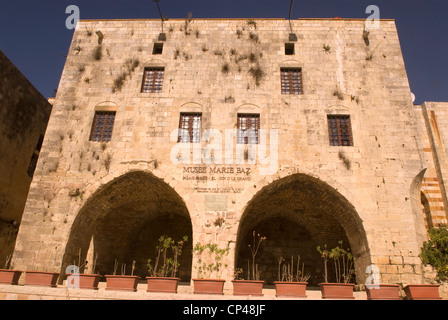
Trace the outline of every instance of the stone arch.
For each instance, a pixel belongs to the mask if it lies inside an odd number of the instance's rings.
[[[266,185],[258,191],[245,207],[240,220],[235,251],[235,267],[247,270],[247,260],[251,258],[247,245],[251,242],[253,230],[267,236],[266,243],[261,247],[258,257],[263,280],[269,284],[277,279],[278,260],[281,256],[288,259],[299,254],[305,265],[305,271],[311,274],[310,284],[316,285],[323,280],[323,264],[316,247],[326,245],[331,248],[337,245],[342,239],[344,247],[350,247],[356,259],[355,266],[356,277],[359,283],[365,279],[365,269],[371,262],[368,243],[362,220],[354,207],[342,194],[325,182],[315,177],[301,173],[287,176],[276,180]]]
[[[421,201],[422,209],[425,219],[425,225],[427,229],[428,230],[432,229],[434,226],[430,208],[430,205],[427,196],[426,196],[424,191],[421,191]]]
[[[96,111],[118,111],[118,107],[119,107],[117,103],[110,101],[105,101],[96,105],[94,109]]]
[[[280,68],[302,68],[304,63],[294,59],[287,59],[289,60],[285,60],[280,63]]]
[[[202,105],[198,103],[194,102],[189,102],[180,106],[179,112],[182,113],[184,112],[189,113],[203,113],[204,109]]]
[[[146,67],[164,67],[166,66],[166,62],[162,60],[158,59],[151,59],[151,60],[144,62],[143,66]]]
[[[261,107],[258,106],[254,104],[243,104],[236,108],[236,113],[239,114],[260,114],[261,112]]]
[[[422,183],[427,170],[427,168],[425,168],[419,172],[413,180],[411,184],[410,193],[410,197],[413,214],[415,227],[417,238],[418,243],[421,244],[427,240],[427,231],[425,225],[425,219],[424,212],[422,209]]]
[[[90,263],[87,270],[97,256],[96,271],[102,275],[112,274],[114,267],[115,260],[120,264],[126,264],[128,274],[133,261],[136,260],[135,274],[143,278],[148,275],[147,270],[147,259],[155,259],[155,248],[161,235],[167,235],[179,241],[186,234],[189,239],[184,248],[184,253],[181,257],[181,265],[179,275],[182,280],[187,281],[191,278],[191,254],[192,226],[189,212],[184,201],[178,193],[164,181],[151,173],[137,170],[128,172],[108,182],[100,187],[92,194],[78,213],[72,225],[62,261],[61,273],[65,272],[65,268],[74,263],[78,266],[78,254],[81,249],[81,263],[87,259]]]

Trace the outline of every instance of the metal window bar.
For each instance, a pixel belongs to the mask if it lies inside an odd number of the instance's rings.
[[[237,144],[259,144],[259,137],[258,133],[260,128],[260,116],[257,114],[239,114],[237,124]]]
[[[281,80],[282,94],[293,94],[298,95],[303,94],[303,89],[302,72],[300,68],[281,68]]]
[[[179,135],[178,142],[187,143],[199,143],[201,140],[201,132],[202,114],[196,113],[184,113],[180,115],[179,131]]]
[[[96,141],[103,142],[110,141],[112,135],[116,112],[96,112],[91,131],[90,141]]]
[[[353,141],[351,125],[350,116],[344,115],[329,115],[328,118],[329,137],[331,146],[353,146]]]
[[[162,90],[164,75],[164,68],[145,68],[142,87],[142,93],[160,93]]]

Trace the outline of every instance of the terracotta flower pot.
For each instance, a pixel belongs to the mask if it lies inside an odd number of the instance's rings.
[[[79,288],[82,289],[90,289],[97,290],[101,275],[95,274],[67,274],[67,281],[69,281],[71,276],[79,276]]]
[[[194,285],[194,294],[216,294],[223,295],[224,293],[223,291],[225,280],[217,279],[193,279]]]
[[[18,270],[0,269],[0,283],[4,284],[17,285],[20,277],[22,273],[23,272]]]
[[[165,277],[147,277],[147,292],[154,292],[173,293],[177,293],[178,283],[180,280],[179,278]]]
[[[57,287],[57,282],[59,275],[59,273],[52,272],[30,271],[26,271],[25,274],[25,281],[24,285],[40,286]]]
[[[264,281],[248,280],[234,280],[232,281],[233,285],[233,294],[236,295],[246,295],[259,296],[263,296],[262,289]]]
[[[137,287],[140,277],[136,276],[124,275],[106,275],[106,290],[110,290],[131,291],[137,291]]]
[[[321,289],[322,297],[324,299],[354,299],[353,292],[354,284],[336,283],[320,283],[319,285]]]
[[[399,285],[389,284],[381,284],[374,286],[376,285],[368,286],[366,287],[367,299],[370,300],[400,300],[400,289]]]
[[[440,300],[441,298],[439,294],[439,285],[437,284],[432,285],[430,284],[421,284],[419,285],[408,285],[404,287],[404,289],[406,296],[407,300]]]
[[[289,282],[275,281],[274,284],[275,284],[276,292],[276,296],[295,297],[305,298],[307,297],[306,292],[307,282]]]

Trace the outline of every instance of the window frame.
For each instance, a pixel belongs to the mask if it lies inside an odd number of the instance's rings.
[[[142,83],[140,92],[144,94],[153,94],[162,93],[165,74],[165,68],[160,66],[149,66],[144,68],[143,75]],[[153,74],[150,78],[147,74],[153,71]]]
[[[303,82],[303,71],[301,67],[281,67],[280,69],[281,87],[281,91],[282,95],[304,95]],[[285,74],[289,74],[286,78]],[[297,76],[294,75],[297,74]]]
[[[330,146],[349,147],[354,147],[353,136],[353,132],[351,122],[351,116],[346,114],[327,114],[327,124],[328,128],[329,142]]]
[[[237,133],[236,144],[260,144],[259,133],[261,120],[260,113],[237,113]],[[250,135],[250,131],[248,136],[248,134],[242,135],[241,132],[247,130],[255,130],[255,141],[251,139]],[[242,119],[246,119],[247,123],[246,122],[247,129],[241,129]],[[250,122],[250,119],[256,119],[255,123]],[[255,128],[251,128],[253,124],[255,124]]]
[[[202,112],[181,112],[179,117],[178,136],[178,143],[201,143],[202,137]],[[195,119],[199,118],[199,127],[195,129]],[[188,132],[188,141],[185,141],[186,136],[184,136],[185,130]],[[187,121],[183,121],[185,117],[191,117]],[[185,123],[188,123],[188,127],[186,129],[184,126]]]
[[[116,111],[95,111],[95,114],[93,120],[90,134],[89,141],[96,142],[109,142],[111,141],[115,124],[116,115]],[[95,133],[98,128],[98,122],[100,121],[99,116],[103,115],[107,116],[102,120],[103,124],[99,129],[100,131],[99,138],[96,138],[97,134]],[[113,120],[108,119],[113,115]],[[110,134],[107,132],[110,131]]]

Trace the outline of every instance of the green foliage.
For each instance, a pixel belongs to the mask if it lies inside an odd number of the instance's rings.
[[[229,253],[230,248],[228,246],[225,248],[219,248],[215,243],[210,243],[203,245],[197,243],[193,249],[193,253],[197,255],[198,259],[195,267],[198,271],[198,278],[209,278],[213,272],[216,272],[217,277],[219,278],[222,266],[224,266],[226,269],[227,265],[222,263],[222,258]],[[208,251],[208,258],[203,256],[205,251]]]
[[[149,259],[147,264],[149,273],[153,277],[175,277],[177,273],[180,263],[178,262],[178,258],[182,253],[182,248],[185,242],[188,241],[188,237],[184,235],[183,239],[177,242],[170,237],[164,236],[159,237],[159,243],[156,247],[157,256],[155,260],[154,267],[151,263],[152,259]],[[169,255],[171,249],[171,258]]]
[[[420,256],[423,263],[431,265],[437,272],[437,275],[440,280],[448,280],[448,231],[446,227],[441,228],[434,228],[429,231],[429,241],[424,242]]]

